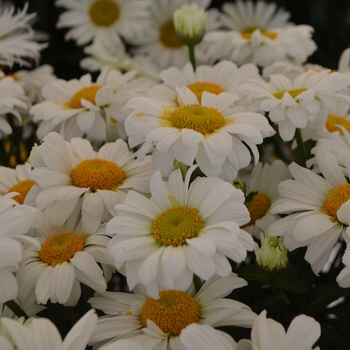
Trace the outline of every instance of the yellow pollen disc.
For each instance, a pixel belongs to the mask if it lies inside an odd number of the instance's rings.
[[[84,99],[92,103],[92,104],[96,104],[95,100],[95,96],[97,92],[102,86],[96,85],[91,85],[93,86],[86,87],[76,92],[69,102],[69,107],[72,108],[82,108],[81,99]]]
[[[254,224],[256,220],[261,219],[266,213],[269,210],[270,206],[270,200],[267,195],[266,195],[262,193],[257,193],[250,202],[249,202],[245,204],[250,214],[250,218],[251,218],[250,222],[244,226],[248,226]]]
[[[194,105],[189,105],[177,109],[172,112],[167,119],[171,122],[172,126],[178,129],[191,129],[196,131],[204,135],[211,134],[217,130],[221,128],[226,124],[225,119],[221,113],[215,109],[193,104]]]
[[[200,308],[195,299],[186,293],[181,291],[169,291],[161,291],[159,294],[160,298],[156,300],[157,299],[150,298],[145,301],[142,307],[140,320],[144,327],[147,327],[147,319],[153,321],[163,332],[172,336],[178,336],[187,325],[198,322],[200,312]]]
[[[63,233],[59,233],[51,237],[43,244],[39,253],[40,259],[44,262],[54,267],[56,265],[68,261],[78,252],[84,250],[84,239],[80,236],[72,232],[65,232]]]
[[[116,164],[110,161],[105,160],[97,158],[98,159],[91,159],[85,160],[78,164],[71,172],[72,184],[77,187],[86,188],[90,188],[91,191],[94,192],[98,189],[103,190],[115,190],[121,183],[125,179],[125,175],[121,168]]]
[[[178,48],[184,45],[178,40],[175,29],[174,25],[173,20],[170,20],[166,22],[160,27],[159,38],[161,42],[165,47],[173,49],[174,48]]]
[[[278,99],[282,99],[284,95],[285,92],[287,92],[292,96],[290,97],[294,98],[303,92],[307,90],[306,88],[301,88],[303,89],[290,90],[277,92],[272,95]]]
[[[338,131],[342,134],[343,134],[342,130],[337,126],[340,125],[345,128],[349,133],[350,131],[350,121],[346,119],[343,117],[332,115],[328,115],[328,117],[326,123],[326,127],[329,132],[333,132]]]
[[[98,26],[102,26],[107,27],[113,24],[119,19],[120,15],[120,9],[118,5],[115,1],[109,0],[97,0],[90,6],[89,13],[91,19],[94,24]]]
[[[260,31],[262,35],[274,40],[277,36],[278,34],[275,32],[271,32],[267,31],[262,28],[256,27],[257,26],[253,26],[245,29],[241,34],[241,36],[245,39],[251,39],[253,33],[256,29],[260,29]]]
[[[20,204],[23,204],[26,196],[34,184],[36,184],[36,182],[32,180],[25,180],[18,183],[9,189],[8,192],[18,192],[19,194],[12,198]]]
[[[201,101],[201,98],[204,91],[218,95],[219,94],[224,91],[221,87],[220,85],[208,82],[198,82],[187,85],[187,87],[195,94],[199,101]]]
[[[337,212],[343,203],[347,202],[350,198],[350,184],[346,184],[335,188],[330,191],[328,195],[323,204],[323,207],[329,215],[337,219]]]
[[[181,206],[169,209],[159,215],[152,225],[152,233],[157,243],[163,246],[175,246],[173,247],[181,246],[186,243],[186,239],[195,238],[204,225],[198,215],[199,211],[195,209]]]

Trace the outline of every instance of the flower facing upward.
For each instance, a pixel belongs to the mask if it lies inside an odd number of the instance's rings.
[[[107,218],[108,214],[115,214],[114,206],[118,202],[122,202],[128,190],[132,188],[143,193],[149,193],[149,179],[155,170],[148,156],[142,163],[134,159],[135,155],[129,150],[126,142],[120,139],[114,142],[104,144],[97,152],[93,151],[91,143],[85,139],[73,138],[70,143],[64,141],[58,133],[51,133],[44,138],[43,144],[31,151],[30,162],[34,169],[32,173],[32,179],[38,183],[33,187],[27,198],[28,203],[35,205],[44,211],[53,225],[61,226],[77,210],[82,212],[82,226],[85,231],[94,230]]]
[[[136,287],[133,294],[106,292],[101,295],[97,294],[88,301],[95,308],[101,310],[107,315],[99,319],[98,324],[90,340],[90,344],[98,344],[110,340],[109,344],[114,344],[114,349],[119,349],[119,337],[130,339],[142,344],[144,350],[162,349],[166,350],[175,349],[184,349],[181,340],[181,333],[189,324],[204,324],[210,326],[214,335],[220,337],[221,333],[213,328],[228,325],[243,327],[250,327],[257,316],[246,305],[235,300],[224,298],[234,290],[246,286],[246,281],[232,273],[227,278],[221,278],[216,276],[205,282],[196,294],[193,284],[190,289],[185,291],[171,290],[161,290],[158,296],[153,298],[148,295],[141,286]]]
[[[156,147],[151,156],[155,167],[161,171],[164,176],[168,175],[172,169],[174,159],[190,166],[196,161],[203,173],[208,176],[219,176],[230,183],[236,176],[238,170],[248,165],[251,160],[251,154],[245,145],[249,147],[257,162],[259,156],[256,145],[261,143],[264,137],[273,135],[274,131],[264,116],[260,114],[251,112],[242,112],[242,108],[231,107],[239,97],[234,94],[223,92],[217,95],[204,91],[200,102],[195,94],[187,87],[180,88],[176,87],[178,104],[170,100],[156,101],[150,98],[143,97],[130,99],[126,106],[134,110],[128,117],[125,123],[126,132],[129,137],[129,144],[131,148],[143,143],[138,153],[138,159],[143,159],[144,155],[154,146]]]
[[[113,45],[121,42],[121,37],[125,39],[131,44],[135,36],[139,35],[147,23],[148,13],[147,9],[148,5],[148,1],[138,0],[89,0],[85,1],[75,0],[57,0],[55,5],[64,7],[69,10],[61,14],[57,23],[57,28],[70,27],[65,37],[66,40],[75,39],[78,45],[83,45],[95,40],[108,40]]]
[[[181,43],[188,45],[195,45],[201,42],[205,32],[207,16],[207,12],[205,12],[203,8],[199,8],[195,2],[190,5],[183,4],[180,9],[176,10],[173,15],[174,21],[174,25],[176,33]]]
[[[350,198],[349,169],[345,169],[337,164],[335,157],[323,143],[316,148],[316,162],[323,177],[312,171],[292,163],[289,168],[294,180],[284,180],[277,186],[281,197],[273,203],[271,210],[272,214],[290,214],[285,217],[272,223],[269,227],[268,231],[271,236],[283,236],[285,246],[291,251],[299,247],[307,246],[305,260],[309,262],[315,274],[319,272],[327,261],[335,244],[341,235],[345,236],[346,225],[349,225],[349,207],[347,203]]]
[[[129,192],[124,203],[116,206],[117,215],[107,223],[106,232],[114,236],[108,246],[108,250],[117,268],[121,268],[125,263],[128,285],[131,290],[140,282],[144,284],[149,294],[153,296],[157,294],[158,288],[184,290],[190,286],[194,274],[205,280],[216,274],[227,276],[232,269],[225,256],[237,262],[243,261],[246,256],[246,251],[253,249],[253,241],[250,235],[238,227],[249,220],[248,212],[243,203],[244,199],[243,193],[227,183],[215,177],[203,178],[197,178],[189,187],[189,180],[194,168],[190,168],[183,183],[181,172],[179,169],[171,173],[168,183],[162,181],[160,173],[156,171],[151,180],[151,196],[150,200],[133,191]]]
[[[110,261],[106,253],[106,246],[110,238],[105,234],[103,225],[95,231],[88,230],[84,232],[76,215],[64,225],[59,227],[50,224],[45,216],[41,214],[41,224],[37,228],[37,241],[40,247],[26,249],[17,274],[17,278],[20,288],[18,299],[24,307],[29,306],[35,301],[41,304],[46,304],[49,300],[53,303],[59,303],[68,306],[75,306],[80,298],[81,292],[80,282],[96,291],[104,292],[107,287],[107,281],[111,275]]]

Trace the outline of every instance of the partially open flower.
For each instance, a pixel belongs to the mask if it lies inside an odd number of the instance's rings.
[[[267,232],[261,234],[261,247],[259,248],[258,244],[254,242],[254,250],[258,264],[264,271],[269,272],[277,272],[284,269],[288,267],[288,251],[279,237],[270,237]]]

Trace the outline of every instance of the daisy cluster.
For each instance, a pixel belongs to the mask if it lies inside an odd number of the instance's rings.
[[[337,70],[308,63],[308,59],[316,50],[312,26],[290,23],[290,14],[273,3],[235,0],[215,9],[209,0],[56,0],[54,5],[62,10],[55,27],[66,29],[65,39],[83,47],[85,55],[80,64],[85,73],[70,80],[57,77],[49,64],[40,65],[40,51],[46,47],[48,37],[30,27],[37,14],[4,3],[0,4],[0,311],[0,349],[73,349],[194,350],[199,349],[278,350],[344,349],[348,347],[350,278],[350,49],[344,49]]]

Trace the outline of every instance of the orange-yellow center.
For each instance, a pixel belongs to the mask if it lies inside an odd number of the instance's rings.
[[[173,208],[169,209],[159,215],[153,223],[151,232],[159,245],[165,246],[169,246],[171,245],[175,247],[184,245],[187,239],[195,237],[203,227],[204,225],[199,216],[199,210],[182,206]]]
[[[268,196],[262,193],[258,193],[253,196],[253,198],[250,202],[246,203],[245,204],[250,214],[250,222],[244,226],[248,226],[254,224],[256,220],[260,219],[266,214],[269,209],[271,204],[269,199]]]
[[[25,180],[18,183],[9,189],[8,192],[18,192],[19,194],[12,198],[20,204],[23,204],[26,196],[34,184],[36,184],[36,182],[32,180]]]
[[[98,159],[91,159],[85,160],[78,164],[71,172],[72,184],[77,187],[86,188],[90,188],[91,191],[94,192],[98,189],[103,190],[116,190],[125,178],[125,174],[119,166],[113,162],[102,159],[96,158]]]
[[[159,299],[150,298],[145,301],[142,307],[141,316],[141,322],[145,328],[147,325],[147,319],[153,321],[162,331],[170,336],[178,336],[187,325],[198,322],[200,313],[200,308],[196,300],[188,294],[182,291],[172,291],[161,291],[159,294]]]
[[[92,103],[92,104],[96,104],[95,97],[95,96],[97,92],[102,86],[98,85],[91,85],[93,86],[86,87],[76,92],[69,102],[69,107],[72,108],[82,108],[81,99],[84,99]]]
[[[64,233],[59,233],[49,238],[42,246],[39,253],[40,259],[44,262],[54,267],[55,265],[60,264],[68,261],[78,252],[84,250],[84,238],[72,232],[62,232]]]
[[[343,127],[349,132],[350,132],[350,121],[346,119],[343,117],[332,115],[328,115],[328,117],[326,123],[326,127],[329,132],[333,132],[337,131],[341,133],[339,134],[343,134],[342,130],[337,126],[339,125]]]
[[[169,117],[163,117],[164,120],[169,120],[172,126],[178,129],[191,129],[196,131],[204,135],[211,134],[217,130],[223,127],[226,123],[225,119],[221,113],[217,110],[213,108],[210,108],[194,104],[192,105],[188,105],[185,107],[181,107],[177,109],[170,113]]]
[[[91,20],[95,25],[100,26],[108,27],[115,23],[119,19],[120,15],[120,9],[118,5],[115,1],[111,0],[97,0],[91,4],[89,11],[89,15]]]
[[[278,35],[276,32],[270,32],[256,26],[250,26],[252,27],[247,27],[241,34],[242,37],[249,40],[250,39],[251,39],[253,33],[256,29],[260,29],[260,31],[262,35],[274,40]]]
[[[350,198],[350,184],[346,184],[335,188],[330,191],[323,204],[323,207],[328,214],[333,217],[337,219],[337,212],[343,203],[347,202]]]
[[[287,92],[292,96],[290,97],[294,98],[303,92],[307,90],[306,88],[300,88],[302,89],[290,90],[277,92],[272,95],[278,99],[282,99],[284,95],[285,92]]]
[[[159,38],[161,42],[165,47],[173,49],[176,48],[183,46],[183,44],[178,40],[175,29],[173,20],[170,20],[166,22],[160,27],[159,34]]]
[[[187,86],[196,96],[199,101],[201,101],[202,95],[204,91],[218,95],[219,94],[224,91],[221,87],[220,85],[214,83],[206,82],[198,82],[187,85]]]

